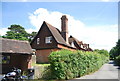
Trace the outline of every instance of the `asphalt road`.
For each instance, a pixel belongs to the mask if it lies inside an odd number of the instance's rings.
[[[118,66],[114,66],[113,61],[109,61],[111,62],[105,64],[97,71],[96,72],[89,75],[86,75],[80,78],[76,78],[79,79],[116,79],[120,78],[120,70]],[[118,72],[119,72],[119,73],[118,74]],[[118,76],[119,76],[119,77],[118,78]]]

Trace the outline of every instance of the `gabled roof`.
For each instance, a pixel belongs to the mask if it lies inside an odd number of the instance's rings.
[[[41,27],[44,27],[42,26],[45,25],[49,30],[56,41],[57,43],[68,47],[74,49],[86,50],[80,46],[83,46],[83,42],[78,40],[75,38],[71,36],[70,35],[69,39],[72,38],[72,40],[69,40],[69,44],[67,44],[61,34],[60,30],[48,23],[44,21]],[[73,41],[76,42],[78,48],[74,47],[73,47],[70,45]],[[41,28],[40,29],[34,38],[31,42],[32,45],[33,42],[36,38],[40,32],[41,30]]]
[[[72,47],[68,44],[66,43],[64,39],[61,35],[60,30],[48,23],[44,21],[42,25],[46,25],[50,31],[54,38],[58,44],[61,44],[68,47],[72,48],[74,47]],[[40,29],[37,34],[31,42],[32,45],[32,43],[36,38],[38,34],[39,34],[41,29]],[[41,27],[42,27],[42,26],[41,25]]]
[[[72,40],[69,40],[69,44],[70,43],[74,41],[78,44],[81,45],[84,43],[81,41],[80,41],[74,37],[72,36],[70,36],[69,39],[72,38]]]
[[[85,44],[85,42],[83,45],[83,42],[76,39],[75,37],[71,36],[70,35],[69,40],[70,45],[73,41],[76,42],[76,43],[78,47],[78,49],[86,51],[92,51],[92,50],[89,46],[89,44]],[[71,39],[72,39],[72,40],[71,41]],[[82,46],[82,47],[81,48],[81,46]]]
[[[81,47],[82,44],[83,46],[83,42],[76,39],[75,37],[71,36],[70,35],[69,40],[70,45],[72,42],[76,42],[77,45],[79,49],[85,50],[82,48]],[[71,41],[71,39],[72,39],[72,40]]]
[[[47,26],[55,39],[57,42],[57,43],[62,44],[68,46],[69,46],[65,41],[61,35],[59,29],[58,29],[44,21],[44,22]]]
[[[87,51],[93,51],[89,46],[89,44],[84,43],[84,45],[82,41],[80,41],[74,37],[72,35],[71,37],[70,35],[69,40],[70,45],[72,42],[76,42],[77,46],[77,49]]]
[[[0,46],[2,46],[2,50],[1,48],[0,53],[10,53],[23,54],[32,54],[32,49],[28,41],[22,41],[10,39],[2,38],[0,38]]]

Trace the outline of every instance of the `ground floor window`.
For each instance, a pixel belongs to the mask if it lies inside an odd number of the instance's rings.
[[[10,55],[0,55],[1,61],[0,59],[0,64],[9,64],[10,62]]]

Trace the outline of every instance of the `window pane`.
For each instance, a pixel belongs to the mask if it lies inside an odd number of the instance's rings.
[[[39,44],[40,40],[41,39],[37,38],[37,44]]]
[[[46,37],[45,42],[48,43],[52,43],[52,36],[48,37]]]
[[[9,64],[10,62],[10,56],[8,55],[2,55],[2,64]]]

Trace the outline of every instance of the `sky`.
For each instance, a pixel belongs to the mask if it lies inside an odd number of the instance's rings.
[[[105,49],[109,51],[112,47],[114,47],[117,41],[118,37],[118,2],[112,2],[109,0],[102,0],[98,2],[26,2],[29,0],[23,0],[23,2],[8,2],[8,1],[0,3],[2,6],[2,13],[0,13],[2,17],[2,24],[0,24],[0,33],[1,35],[5,35],[6,32],[8,27],[13,24],[18,24],[22,26],[26,29],[27,32],[32,33],[30,32],[35,31],[37,32],[40,28],[43,22],[44,21],[45,21],[52,25],[60,30],[61,30],[61,19],[60,19],[62,15],[66,15],[68,19],[68,27],[69,35],[71,35],[73,36],[84,43],[89,43],[91,48],[96,49]]]

